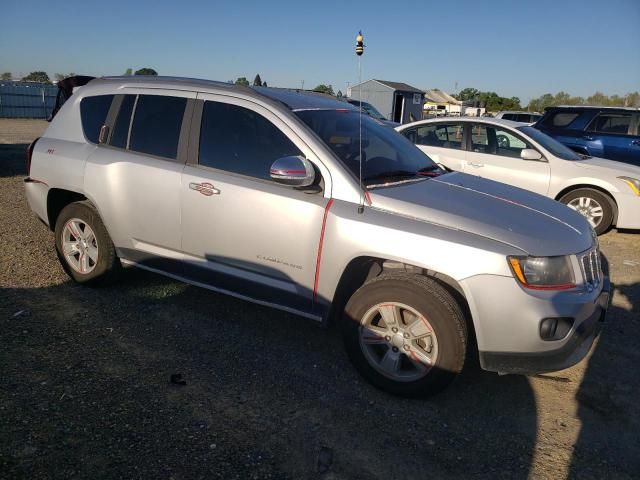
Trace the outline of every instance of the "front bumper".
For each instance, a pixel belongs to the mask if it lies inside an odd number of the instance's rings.
[[[522,292],[527,298],[518,293],[505,291],[506,283],[499,283],[503,288],[500,293],[501,301],[495,295],[489,294],[489,298],[469,302],[473,314],[480,314],[474,321],[478,343],[480,364],[483,369],[501,373],[529,374],[556,371],[571,367],[579,362],[586,356],[599,333],[611,298],[611,285],[608,277],[603,277],[602,290],[583,294],[559,292],[535,296]],[[569,317],[574,319],[573,326],[564,338],[557,340],[543,340],[540,335],[540,323],[543,318]]]
[[[616,225],[617,228],[626,229],[640,229],[640,197],[633,194],[626,194],[619,193],[614,197],[617,204],[618,214]]]

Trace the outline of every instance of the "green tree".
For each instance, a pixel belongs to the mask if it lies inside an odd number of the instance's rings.
[[[133,73],[132,68],[127,68],[124,74],[124,76],[131,76]]]
[[[74,72],[66,74],[56,73],[54,75],[54,79],[55,77],[56,81],[60,81],[70,77],[72,77],[76,76],[76,73],[72,73]]]
[[[335,95],[331,85],[320,84],[313,89],[314,92],[322,93],[331,95]]]
[[[5,72],[0,75],[0,79],[5,81],[13,79],[12,78],[12,73],[10,72]]]
[[[140,75],[157,76],[158,74],[154,69],[147,67],[135,71],[134,75]]]
[[[35,71],[30,73],[26,76],[21,79],[22,81],[26,81],[46,83],[51,83],[50,79],[47,73],[43,71]]]
[[[267,87],[268,86],[266,81],[265,80],[262,84],[263,87]]]
[[[476,100],[479,96],[481,92],[474,88],[465,88],[456,95],[453,95],[454,98],[461,101],[471,101]]]
[[[253,82],[253,86],[262,86],[263,84],[261,78],[259,74],[256,74],[256,75]]]
[[[640,107],[640,92],[635,91],[637,92],[628,93],[624,98],[625,106],[630,107]]]
[[[336,93],[337,98],[342,99],[344,96],[341,90],[338,90],[337,95]]]
[[[249,86],[250,84],[246,77],[240,77],[236,79],[235,84],[238,85],[245,86]]]

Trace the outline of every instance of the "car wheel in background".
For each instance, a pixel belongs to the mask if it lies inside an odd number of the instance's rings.
[[[356,291],[346,305],[342,327],[345,346],[351,360],[361,375],[377,387],[394,394],[411,397],[432,395],[442,390],[461,372],[465,361],[467,337],[466,324],[461,308],[449,292],[434,280],[420,275],[400,274],[384,274],[369,281]]]
[[[55,231],[55,244],[58,257],[66,273],[76,282],[93,286],[110,282],[116,278],[121,266],[113,244],[95,208],[87,201],[68,204],[61,212],[56,220]]]
[[[581,214],[586,217],[598,235],[602,234],[609,230],[613,222],[614,214],[613,200],[608,196],[597,190],[585,188],[572,191],[563,196],[560,201]]]

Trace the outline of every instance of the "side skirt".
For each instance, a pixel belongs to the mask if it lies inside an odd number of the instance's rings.
[[[227,295],[243,300],[263,306],[270,307],[320,322],[324,321],[321,316],[312,314],[289,307],[273,303],[255,299],[235,292],[219,288],[178,275],[166,272],[161,270],[137,263],[131,260],[121,259],[121,262],[126,265],[131,265],[141,269],[162,275],[179,281],[199,287],[219,293]]]

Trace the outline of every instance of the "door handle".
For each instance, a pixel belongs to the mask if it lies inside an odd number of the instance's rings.
[[[592,136],[586,135],[582,137],[584,140],[590,141],[592,141],[595,139]]]
[[[213,184],[206,182],[199,183],[191,182],[189,184],[189,188],[202,194],[206,196],[218,195],[222,192],[213,186]]]
[[[468,165],[472,166],[476,168],[479,168],[484,166],[484,164],[483,163],[473,162],[468,162]]]
[[[640,146],[640,140],[633,140],[631,143],[634,145]]]

